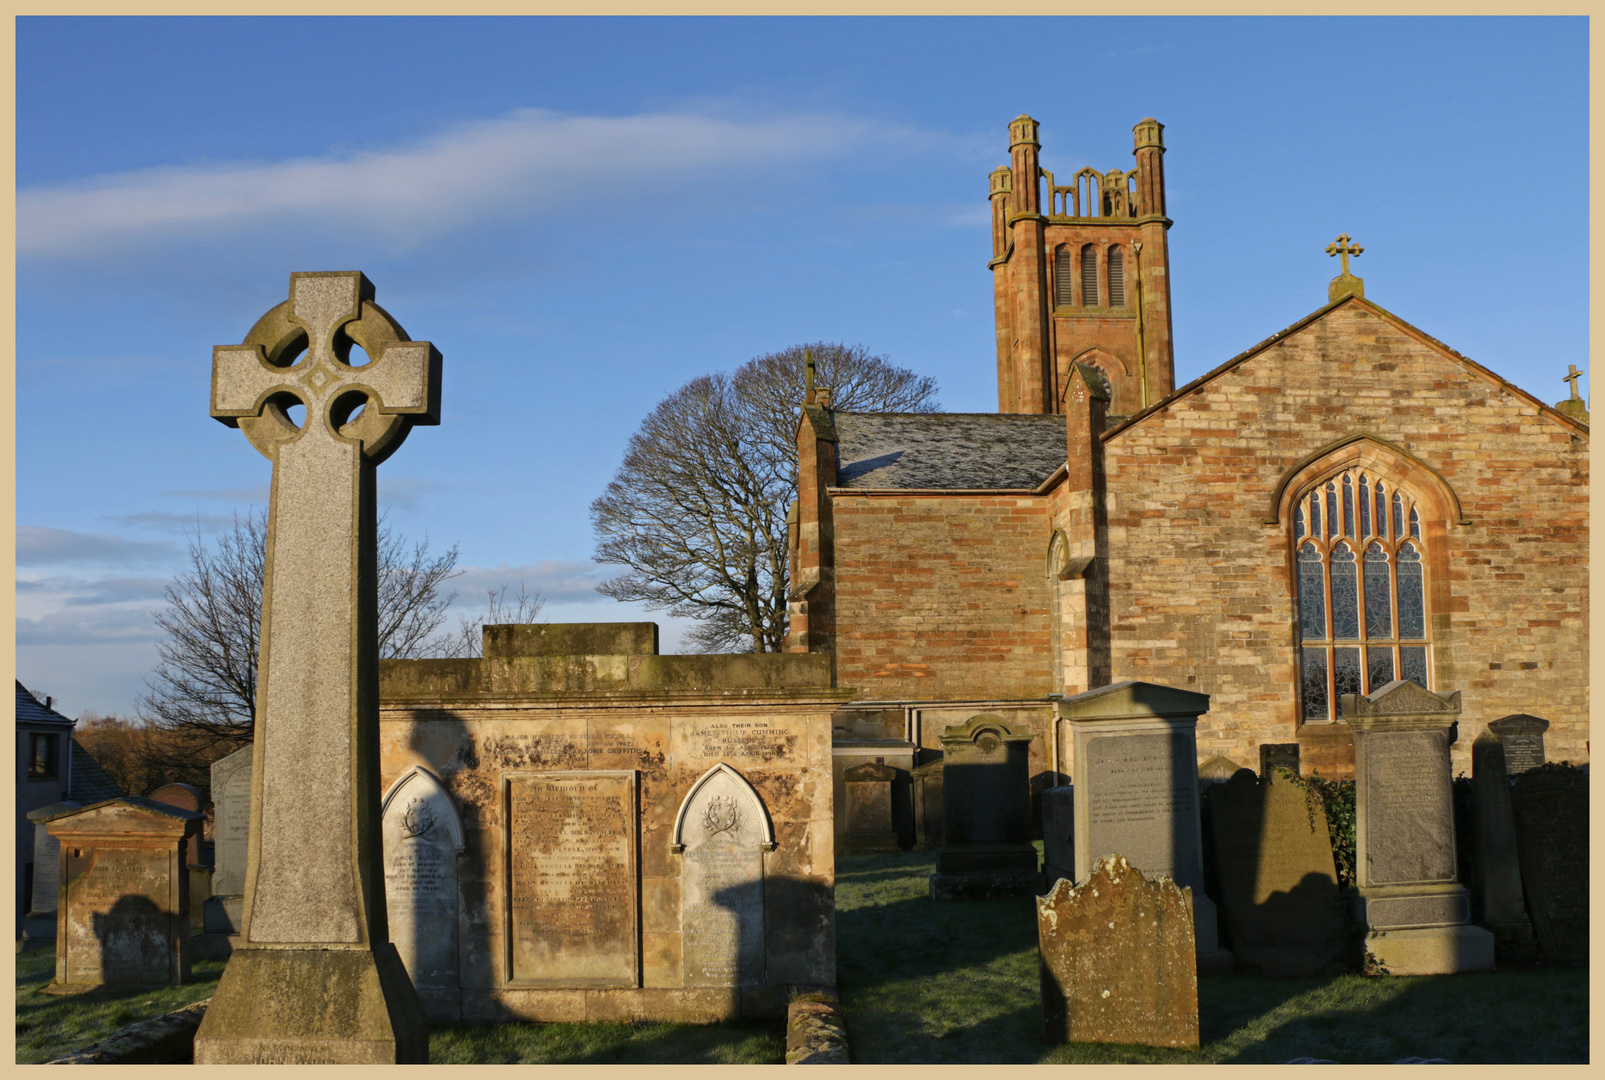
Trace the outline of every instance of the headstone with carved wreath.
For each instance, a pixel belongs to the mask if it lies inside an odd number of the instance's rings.
[[[462,824],[450,794],[431,771],[415,766],[396,780],[385,795],[382,808],[386,904],[390,936],[432,1020],[453,1021],[461,1019],[459,940],[459,896],[457,858],[466,845]]]

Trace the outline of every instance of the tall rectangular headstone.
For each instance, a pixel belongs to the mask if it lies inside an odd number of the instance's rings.
[[[214,808],[214,866],[211,895],[205,906],[203,927],[206,932],[227,935],[238,934],[242,922],[246,872],[249,855],[253,746],[247,746],[214,762],[211,767],[211,789]]]
[[[1356,766],[1356,915],[1370,930],[1366,948],[1393,974],[1433,974],[1492,968],[1494,961],[1494,936],[1470,924],[1469,892],[1458,882],[1449,748],[1460,707],[1460,694],[1438,695],[1409,680],[1395,680],[1366,696],[1347,694],[1340,698],[1343,719],[1353,731]]]
[[[1055,882],[1061,878],[1075,881],[1075,869],[1074,788],[1072,784],[1046,788],[1042,794],[1043,866],[1045,887],[1051,890]]]
[[[1527,959],[1534,952],[1535,940],[1524,902],[1504,743],[1493,731],[1484,731],[1476,737],[1472,749],[1473,854],[1468,884],[1472,894],[1474,919],[1495,935],[1497,959]]]
[[[504,779],[508,869],[506,897],[509,986],[632,987],[639,986],[637,830],[636,773],[632,770],[509,773]]]
[[[1545,735],[1550,725],[1548,720],[1527,714],[1515,714],[1489,723],[1488,728],[1503,744],[1506,771],[1512,777],[1546,764]]]
[[[1073,740],[1074,766],[1075,873],[1077,883],[1086,882],[1099,858],[1118,853],[1146,875],[1167,874],[1182,888],[1191,889],[1199,970],[1203,973],[1230,973],[1232,957],[1218,945],[1217,909],[1205,892],[1196,743],[1196,721],[1208,708],[1209,696],[1145,682],[1122,682],[1063,699],[1058,705],[1059,718],[1069,723]]]
[[[682,985],[700,987],[761,986],[766,981],[765,954],[764,856],[775,848],[772,826],[760,796],[737,771],[722,763],[709,770],[691,787],[677,815],[672,850],[682,857],[681,892]]]
[[[185,842],[201,830],[202,814],[140,798],[122,797],[80,808],[69,809],[46,820],[47,827],[60,844],[61,862],[55,980],[45,989],[47,993],[70,994],[104,987],[177,985],[188,981],[190,973],[187,865],[184,859]]]
[[[1516,776],[1511,792],[1522,878],[1535,930],[1543,953],[1555,963],[1587,963],[1589,930],[1588,845],[1589,800],[1587,772],[1560,764],[1546,764]]]
[[[846,828],[843,839],[845,850],[857,852],[890,852],[899,850],[900,846],[893,822],[893,786],[898,770],[883,764],[867,762],[847,769],[843,772],[844,806],[846,817]]]
[[[416,425],[439,423],[440,354],[428,342],[414,342],[374,300],[373,287],[360,272],[292,273],[288,300],[260,317],[239,346],[217,346],[213,352],[211,415],[244,435],[273,464],[260,623],[250,842],[240,947],[234,950],[195,1038],[195,1063],[420,1063],[427,1057],[427,1024],[420,1000],[388,935],[383,889],[379,784],[376,470]],[[288,410],[305,407],[299,425]]]
[[[453,799],[439,779],[423,766],[415,766],[398,778],[387,791],[382,806],[386,906],[390,936],[431,1020],[453,1022],[461,1020],[458,857],[466,847],[464,830]]]
[[[1042,890],[1037,853],[1030,837],[1029,745],[1033,733],[990,714],[981,714],[943,731],[943,842],[930,883],[932,900],[998,899],[1033,896]]]

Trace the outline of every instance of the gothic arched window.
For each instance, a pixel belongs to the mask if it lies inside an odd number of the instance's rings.
[[[1093,245],[1089,244],[1082,247],[1081,254],[1082,302],[1085,307],[1097,307],[1099,302],[1097,251]]]
[[[1428,640],[1421,512],[1410,494],[1359,468],[1350,468],[1307,489],[1296,502],[1292,537],[1296,574],[1302,713],[1305,723],[1336,720],[1340,695],[1369,693],[1395,679],[1408,679],[1430,689],[1430,644]]]
[[[1055,252],[1055,307],[1067,307],[1073,304],[1072,282],[1073,278],[1073,257],[1070,247],[1061,245]]]
[[[1125,307],[1123,253],[1120,247],[1112,246],[1108,252],[1108,302],[1111,307]]]

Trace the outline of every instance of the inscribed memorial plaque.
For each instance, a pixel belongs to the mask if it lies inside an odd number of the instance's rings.
[[[105,983],[160,984],[170,982],[169,876],[171,853],[158,849],[98,847],[72,850],[67,856],[66,982],[86,984]]]
[[[635,771],[577,771],[506,775],[509,980],[512,985],[558,987],[636,987],[639,983],[639,966],[636,777]]]
[[[756,792],[734,770],[720,764],[695,784],[679,814],[675,840],[683,855],[681,890],[682,982],[684,986],[727,986],[762,985],[765,981],[765,952],[763,851],[774,846],[765,811]]]
[[[459,987],[457,856],[465,844],[454,802],[435,776],[418,766],[400,777],[385,797],[382,814],[386,898],[389,935],[417,989]]]
[[[1369,732],[1362,741],[1364,758],[1361,789],[1364,799],[1367,867],[1364,884],[1373,886],[1456,881],[1452,792],[1445,730],[1423,731]]]
[[[1101,736],[1088,739],[1084,771],[1090,793],[1087,860],[1095,860],[1110,854],[1122,854],[1146,875],[1165,874],[1174,877],[1180,885],[1203,888],[1193,868],[1201,864],[1197,833],[1197,786],[1192,739],[1179,732],[1152,732]]]
[[[254,747],[248,746],[219,760],[211,766],[212,796],[215,817],[213,894],[219,896],[238,896],[243,894],[248,856],[250,821],[251,770]]]
[[[1544,736],[1550,725],[1546,719],[1526,714],[1515,714],[1489,723],[1488,728],[1503,741],[1505,756],[1505,767],[1508,773],[1512,777],[1536,768],[1546,763]]]

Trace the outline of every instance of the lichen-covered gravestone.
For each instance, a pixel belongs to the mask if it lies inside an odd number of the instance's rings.
[[[178,985],[190,977],[188,883],[184,849],[187,840],[201,831],[202,814],[142,798],[122,797],[80,808],[69,808],[46,819],[46,826],[60,844],[61,865],[55,979],[44,991],[68,995],[101,987]]]
[[[1353,731],[1356,767],[1356,915],[1370,930],[1365,947],[1391,973],[1401,975],[1442,974],[1494,967],[1494,936],[1486,930],[1469,924],[1469,892],[1458,880],[1449,745],[1460,707],[1460,694],[1438,695],[1409,680],[1394,680],[1368,695],[1344,694],[1340,699],[1343,719]]]
[[[386,793],[382,808],[387,919],[390,936],[431,1020],[453,1022],[461,1019],[458,857],[465,848],[464,830],[453,799],[436,775],[417,765],[398,777]]]
[[[1048,894],[1037,899],[1044,1037],[1049,1042],[1123,1043],[1188,1048],[1200,1045],[1193,917],[1189,894],[1164,875],[1149,881],[1121,855],[1102,857],[1080,886],[1060,878]]]
[[[1335,972],[1342,959],[1344,923],[1326,814],[1320,802],[1274,769],[1261,779],[1245,768],[1226,784],[1215,786],[1207,793],[1223,912],[1237,969],[1280,978],[1300,978]]]
[[[428,342],[411,342],[399,324],[373,302],[373,287],[359,272],[293,273],[289,298],[258,320],[241,345],[214,348],[211,414],[241,432],[273,464],[261,616],[250,839],[241,935],[195,1039],[196,1063],[422,1063],[427,1054],[427,1025],[419,998],[387,933],[381,853],[378,757],[376,466],[398,448],[414,424],[438,424],[440,355]],[[306,410],[299,426],[287,410],[299,405]]]

